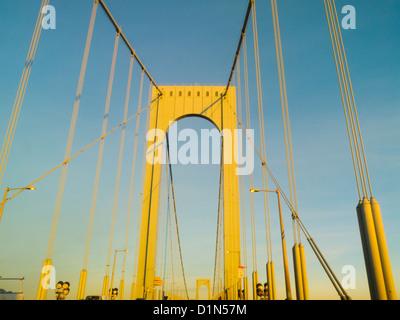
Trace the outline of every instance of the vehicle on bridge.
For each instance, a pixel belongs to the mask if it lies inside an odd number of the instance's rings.
[[[85,300],[107,300],[107,297],[104,295],[88,295],[90,296],[86,296]]]

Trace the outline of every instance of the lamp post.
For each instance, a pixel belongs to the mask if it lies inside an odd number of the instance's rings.
[[[287,254],[285,237],[283,221],[282,216],[282,212],[280,194],[280,189],[274,190],[249,189],[251,193],[260,192],[270,192],[275,193],[277,194],[279,210],[280,222],[281,233],[282,249],[283,255],[284,271],[285,277],[286,295],[286,299],[288,300],[292,300],[291,293],[290,280],[288,266]]]
[[[63,281],[59,281],[56,286],[55,295],[56,293],[56,299],[59,300],[65,300],[65,296],[66,296],[69,294],[70,290],[70,284],[68,281],[64,282]]]
[[[7,200],[7,195],[9,191],[18,190],[34,190],[37,188],[33,187],[15,188],[10,188],[6,187],[2,202],[1,201],[0,214],[0,222],[1,220],[1,219],[5,204],[8,199]]]
[[[114,256],[114,260],[112,273],[111,282],[109,293],[109,299],[111,300],[113,288],[112,289],[113,284],[114,274],[116,259],[116,253],[119,252],[127,252],[130,250],[115,250]]]

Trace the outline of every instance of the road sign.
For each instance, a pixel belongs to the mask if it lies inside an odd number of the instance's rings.
[[[244,266],[238,266],[238,275],[239,279],[243,279],[244,277]]]
[[[154,280],[153,285],[156,286],[162,286],[162,279],[159,277],[155,277]]]

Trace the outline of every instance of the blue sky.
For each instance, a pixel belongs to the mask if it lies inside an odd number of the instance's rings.
[[[329,33],[322,1],[280,0],[278,4],[291,124],[300,216],[339,278],[344,265],[353,265],[357,272],[356,289],[348,292],[354,298],[365,299],[369,296],[355,209],[358,199]],[[357,29],[342,31],[363,135],[374,195],[381,206],[397,293],[400,288],[399,220],[396,207],[400,193],[399,158],[399,102],[400,4],[396,0],[369,1],[335,1],[338,8],[351,3],[357,10]],[[170,1],[154,0],[145,1],[109,0],[111,11],[157,84],[202,84],[225,85],[228,79],[247,3],[243,0]],[[63,158],[91,10],[92,1],[54,1],[49,2],[57,9],[57,28],[42,33],[3,182],[1,188],[24,186],[60,163]],[[38,183],[36,192],[25,192],[7,203],[0,226],[0,277],[25,277],[24,287],[27,300],[35,298],[42,263],[45,256],[60,174],[59,170]],[[173,166],[175,189],[185,269],[192,298],[196,278],[212,278],[215,241],[219,167],[215,165]],[[58,280],[68,280],[73,284],[71,298],[75,297],[81,268],[98,150],[95,146],[71,162],[53,257]],[[0,139],[4,137],[41,1],[5,0],[0,15]],[[282,187],[287,190],[286,167],[279,90],[270,1],[257,1],[257,13],[266,136],[267,161]],[[100,9],[98,13],[72,152],[78,151],[100,136],[115,32]],[[88,271],[87,295],[100,293],[105,269],[120,138],[119,130],[106,140]],[[116,250],[123,246],[135,120],[127,128],[114,246]],[[129,58],[129,51],[120,44],[108,128],[113,128],[122,122]],[[306,249],[310,297],[314,299],[336,299],[337,295],[303,236]],[[139,143],[126,281],[129,287],[133,268],[144,128],[142,118]],[[261,278],[265,279],[265,240],[261,195],[256,204],[258,269]],[[277,274],[278,296],[283,297],[283,277],[278,230],[279,225],[276,214],[272,218],[273,255]],[[252,33],[250,24],[248,40],[252,119],[257,138],[258,128]],[[136,113],[140,70],[135,68],[129,115]],[[213,128],[207,121],[191,118],[178,122],[178,128]],[[285,224],[290,249],[292,245],[290,214],[286,209]],[[249,275],[252,270],[249,238],[247,242]],[[147,101],[148,84],[146,82],[143,101]],[[120,274],[120,260],[116,270],[117,282]],[[262,180],[256,178],[255,184],[262,186]],[[257,162],[255,170],[262,171]]]

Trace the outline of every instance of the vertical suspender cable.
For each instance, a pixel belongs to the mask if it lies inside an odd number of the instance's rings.
[[[31,71],[36,52],[42,29],[42,20],[44,15],[43,11],[44,7],[48,5],[49,0],[42,0],[33,35],[31,41],[26,60],[22,75],[20,81],[16,97],[14,103],[8,126],[6,134],[0,155],[0,187],[2,182],[12,143],[20,113]]]
[[[54,244],[57,227],[60,213],[62,200],[68,169],[68,160],[70,157],[75,130],[79,108],[88,59],[90,49],[94,26],[98,5],[98,1],[94,1],[85,48],[78,84],[72,116],[66,148],[64,159],[65,159],[65,163],[63,166],[58,191],[50,235],[46,258],[43,264],[44,267],[52,264],[51,260]],[[42,285],[44,274],[42,273],[39,284],[37,299],[42,300],[46,299],[47,290]]]
[[[371,298],[376,300],[376,294],[375,283],[373,277],[372,269],[369,257],[369,252],[367,244],[367,236],[365,233],[365,225],[363,221],[362,204],[362,200],[360,185],[364,185],[359,181],[353,146],[352,137],[350,132],[349,121],[346,109],[346,106],[344,98],[344,90],[339,69],[338,53],[339,47],[338,49],[337,44],[334,40],[334,21],[331,21],[331,17],[330,13],[331,9],[328,2],[324,0],[324,4],[330,35],[333,52],[336,68],[340,90],[343,108],[345,116],[346,124],[353,165],[357,188],[359,199],[359,204],[357,207],[357,214],[363,248],[364,254],[364,258],[367,271],[367,276],[370,290]]]
[[[174,213],[176,230],[178,245],[179,253],[180,257],[181,267],[183,277],[185,294],[186,294],[186,298],[189,299],[184,268],[183,261],[181,245],[179,232],[177,215],[175,197],[173,181],[172,170],[169,154],[169,146],[168,133],[166,134],[167,144],[167,157],[169,170],[169,174],[171,186],[171,192],[173,204]]]
[[[284,133],[285,143],[285,147],[287,167],[288,180],[290,201],[293,206],[293,193],[291,172],[290,157],[289,151],[288,134],[287,127],[286,114],[284,106],[285,101],[283,96],[284,90],[283,92],[282,77],[282,72],[281,68],[282,68],[280,61],[279,46],[277,31],[275,7],[275,3],[271,0],[272,12],[274,27],[275,40],[277,61],[278,69],[279,82],[280,86],[280,92],[282,108],[282,113]],[[295,225],[295,219],[293,218],[292,222],[294,243],[298,243]]]
[[[104,138],[100,142],[100,146],[99,151],[97,167],[93,195],[89,221],[89,225],[84,256],[83,268],[81,272],[80,280],[78,288],[78,300],[83,299],[85,290],[85,286],[87,274],[87,266],[90,247],[91,237],[93,225],[95,209],[95,205],[97,197],[97,193],[100,176],[101,166],[103,154],[104,146]],[[117,33],[115,41],[113,59],[109,84],[109,88],[106,105],[105,115],[103,120],[102,137],[105,135],[106,131],[111,94],[111,90],[112,86],[115,68],[115,62],[117,53],[119,34]],[[126,99],[125,108],[123,122],[126,123],[128,110],[130,86],[132,73],[132,67],[133,59],[131,59],[129,71],[127,101]],[[124,143],[125,131],[125,124],[124,124],[121,135],[120,158],[122,157],[122,152]],[[118,164],[117,181],[117,186],[119,185],[120,169],[120,160]]]
[[[220,248],[219,247],[221,235],[221,215],[222,209],[221,211],[222,206],[223,180],[223,165],[222,167],[223,162],[222,157],[223,157],[223,153],[221,151],[220,160],[220,172],[219,179],[218,198],[217,223],[216,242],[216,246],[214,262],[213,288],[213,296],[217,295],[216,294],[216,279],[219,267],[219,263],[221,252]],[[221,294],[220,292],[217,293]]]
[[[131,177],[128,202],[127,217],[125,236],[124,250],[128,249],[128,242],[129,232],[130,220],[132,208],[133,188],[134,184],[134,180],[135,168],[137,148],[137,142],[140,120],[140,116],[142,99],[144,74],[143,69],[141,75],[139,94],[138,107],[138,112],[139,114],[137,118],[136,125],[136,129],[134,141],[134,148],[132,160]],[[124,279],[125,274],[126,258],[126,250],[123,255],[123,260],[121,276],[121,284]],[[120,291],[120,299],[124,298]]]
[[[164,299],[166,289],[167,273],[167,269],[168,247],[168,228],[170,216],[170,185],[169,176],[167,172],[168,171],[168,167],[167,165],[165,166],[166,170],[166,190],[167,194],[166,199],[166,214],[165,231],[164,250],[163,248],[164,254],[162,272],[162,299]]]
[[[255,61],[256,69],[257,91],[258,103],[259,117],[260,135],[261,151],[265,160],[266,158],[265,135],[264,121],[263,108],[262,93],[261,78],[260,65],[258,41],[257,23],[255,2],[253,2],[252,7],[253,36],[254,40]],[[264,206],[266,226],[267,258],[268,256],[267,268],[268,284],[269,288],[268,293],[270,300],[275,300],[275,286],[274,267],[272,257],[271,234],[270,223],[269,200],[268,192],[264,192]],[[264,190],[268,190],[268,185],[267,172],[265,167],[265,163],[262,164],[263,180],[263,186]]]
[[[337,13],[334,0],[324,0],[325,10],[327,18],[335,61],[341,93],[346,122],[353,162],[359,196],[359,203],[357,206],[357,213],[370,291],[371,299],[397,299],[383,225],[379,204],[375,200],[372,195],[372,190],[361,132],[349,70]],[[361,199],[360,185],[361,186],[363,195],[362,201]],[[368,200],[369,195],[372,197]]]
[[[106,275],[108,276],[109,271],[110,267],[111,257],[112,241],[114,229],[116,212],[116,205],[118,196],[121,165],[122,161],[123,145],[125,134],[125,130],[123,130],[121,135],[121,139],[119,159],[118,164],[116,184],[115,188],[114,201],[112,215],[111,228],[109,245],[106,269]],[[114,47],[115,57],[116,57],[117,50],[118,46],[119,34],[118,32],[116,39],[115,48]],[[111,97],[112,79],[111,81],[111,85],[109,88],[109,93],[107,99],[109,106]],[[113,73],[115,69],[115,58],[113,58]],[[105,114],[105,118],[109,118],[109,110]],[[107,122],[105,120],[103,126],[107,126]],[[104,139],[101,145],[104,149]],[[96,187],[96,194],[98,189],[98,185]],[[100,167],[102,160],[100,158]],[[96,183],[97,184],[99,183],[97,178]],[[95,205],[95,201],[93,204]]]
[[[166,233],[166,221],[168,221],[167,213],[168,207],[169,201],[168,203],[169,195],[169,185],[170,185],[168,177],[168,166],[164,164],[164,168],[161,169],[161,171],[164,175],[165,179],[160,178],[160,187],[161,185],[161,180],[163,184],[162,194],[162,198],[161,203],[163,204],[162,211],[162,221],[160,218],[160,223],[162,230],[161,238],[159,246],[160,248],[160,252],[159,267],[157,267],[161,279],[165,279],[165,271],[164,269],[166,261],[166,254],[165,247],[167,242]],[[163,291],[164,285],[164,280],[161,287],[159,294],[160,294],[160,300],[162,299],[161,296]],[[164,170],[165,167],[165,172]]]
[[[221,181],[223,185],[220,184],[219,200],[221,205],[219,209],[218,217],[222,212],[222,218],[221,222],[225,221],[224,190],[224,181],[225,183],[224,176],[224,138],[223,134],[224,126],[224,115],[223,100],[223,96],[221,93],[220,100],[220,104],[221,102],[220,108],[221,112],[220,115],[221,121],[220,125],[221,139],[221,155],[220,166],[221,170],[220,173]],[[226,271],[227,267],[227,262],[226,260],[227,256],[225,246],[225,223],[223,223],[224,227],[222,231],[223,245],[223,257],[224,257],[223,261],[224,265],[223,264],[224,276],[224,295],[225,299],[228,299],[227,290],[231,288],[227,288],[227,276],[228,276]]]
[[[272,13],[273,17],[277,60],[280,86],[280,90],[282,110],[282,114],[285,140],[289,186],[291,196],[291,200],[298,215],[298,205],[296,185],[294,165],[294,161],[291,135],[289,115],[285,76],[283,58],[278,11],[276,0],[271,0]],[[302,282],[297,282],[295,283],[302,288],[298,289],[303,291],[303,298],[308,300],[308,285],[304,249],[303,245],[301,243],[301,237],[300,228],[297,222],[297,240],[298,240],[300,264],[298,266],[300,270],[296,276],[302,278]],[[296,247],[296,233],[294,229],[295,243]],[[297,250],[295,247],[296,254],[297,256]]]
[[[274,183],[280,194],[284,200],[291,212],[293,221],[297,221],[298,225],[305,235],[310,244],[311,247],[327,274],[329,278],[332,282],[340,297],[344,300],[351,300],[351,299],[343,288],[341,284],[338,280],[329,266],[329,265],[318,248],[314,241],[297,214],[294,209],[292,204],[280,186],[277,180],[268,166],[267,164],[266,167],[267,171]],[[258,149],[254,146],[256,152],[260,159],[264,162],[261,154]],[[240,121],[239,122],[243,129],[247,129]],[[249,138],[250,142],[254,144],[250,137]]]
[[[258,43],[257,25],[256,18],[256,13],[255,2],[253,2],[252,9],[253,35],[254,41],[255,63],[256,72],[257,92],[258,106],[259,116],[260,138],[261,151],[263,155],[264,159],[266,159],[265,140],[264,118],[263,113],[262,89],[261,85],[260,66]],[[264,192],[264,201],[265,217],[267,228],[266,227],[267,250],[268,260],[272,259],[271,258],[270,245],[270,233],[268,229],[269,224],[268,223],[267,212],[269,212],[268,203],[268,193]],[[267,179],[265,172],[264,163],[263,165],[263,188],[268,190]]]
[[[344,70],[342,49],[340,46],[338,36],[338,30],[339,28],[336,24],[333,11],[332,4],[328,0],[328,5],[330,18],[332,23],[332,29],[334,41],[336,48],[336,54],[337,54],[342,84],[344,88],[344,93],[345,97],[342,99],[346,101],[350,130],[353,141],[353,145],[355,153],[358,170],[360,177],[360,184],[362,188],[363,194],[364,197],[368,197],[365,181],[364,171],[363,166],[361,159],[358,137],[355,131],[355,126],[354,122],[353,109],[351,104],[348,84],[348,80]]]
[[[314,241],[297,214],[294,209],[292,204],[280,186],[277,180],[268,166],[266,164],[266,168],[270,176],[283,199],[292,213],[293,220],[297,220],[299,226],[305,235],[322,266],[326,272],[329,278],[332,282],[340,297],[345,300],[351,300],[351,299],[343,288],[341,284],[338,280],[329,266],[329,265],[318,248]],[[262,161],[264,161],[258,149],[254,146],[256,152]],[[247,129],[242,126],[242,128]]]
[[[114,201],[114,206],[116,206],[118,197],[119,182],[121,173],[122,158],[123,154],[125,133],[126,131],[126,122],[128,111],[131,85],[134,56],[132,54],[131,57],[129,70],[127,90],[125,102],[124,118],[123,122],[124,124],[121,135],[120,151],[118,163],[116,187]],[[123,251],[123,260],[121,276],[119,291],[119,299],[122,300],[124,295],[124,281],[126,258],[126,251]],[[127,240],[129,227],[130,217],[129,211],[127,217],[126,229],[124,250],[128,250],[127,249]],[[140,109],[137,111],[139,112],[138,119],[140,119]],[[110,233],[110,241],[112,241],[112,236]]]
[[[357,208],[357,214],[362,242],[365,262],[371,297],[374,300],[383,298],[384,294],[382,269],[380,267],[380,261],[377,261],[377,254],[373,255],[371,251],[372,249],[375,253],[377,249],[377,240],[374,236],[373,225],[371,208],[368,208],[370,203],[365,203],[361,198],[360,190],[359,193],[360,199]],[[363,176],[361,172],[358,150],[356,146],[357,140],[352,141],[354,138],[354,132],[351,120],[352,115],[348,115],[347,112],[350,112],[348,94],[348,90],[343,73],[341,49],[337,37],[337,31],[336,20],[334,20],[332,12],[332,6],[330,1],[324,1],[326,14],[329,28],[332,45],[341,93],[342,102],[345,115],[347,128],[352,155],[355,174],[357,181],[359,174],[360,183],[364,199],[366,195],[364,185]],[[355,164],[354,153],[356,153],[357,165]],[[346,96],[346,103],[344,96]]]
[[[115,39],[113,56],[112,60],[111,69],[108,87],[107,97],[106,104],[103,121],[102,133],[102,137],[105,135],[107,126],[108,118],[112,89],[114,75],[116,59],[117,55],[119,38],[119,34],[117,31]],[[90,219],[94,218],[95,207],[100,176],[101,166],[103,154],[104,146],[104,138],[100,142],[100,143],[96,173],[92,201],[90,215]],[[87,251],[85,248],[85,256],[88,256],[88,252],[90,243],[90,239],[87,243]],[[85,257],[84,264],[84,268],[86,270],[87,258]],[[88,234],[90,238],[91,230],[91,228]],[[107,295],[104,292],[104,285],[103,288],[103,295]],[[107,285],[108,287],[108,280]]]
[[[240,199],[242,215],[242,244],[244,275],[244,295],[243,299],[247,300],[247,249],[246,216],[245,193],[244,180],[244,176],[239,176],[240,184]],[[242,93],[241,84],[240,61],[240,57],[238,57],[237,79],[238,104],[238,118],[239,124],[242,120],[242,108],[241,91]],[[243,147],[243,141],[241,141],[241,150]],[[247,139],[247,134],[246,137]]]
[[[257,300],[256,289],[256,282],[258,277],[257,268],[257,253],[256,242],[255,221],[254,198],[254,194],[250,192],[250,207],[251,227],[252,249],[252,261],[253,269],[252,278],[253,300]],[[246,117],[246,124],[247,128],[251,128],[250,104],[249,99],[249,93],[248,72],[248,68],[247,49],[246,38],[244,35],[243,42],[243,53],[244,71],[245,93]],[[254,187],[253,182],[253,173],[250,173],[249,178],[249,187],[252,188]],[[247,143],[253,143],[248,136],[247,138]],[[248,159],[251,161],[253,159]]]
[[[174,263],[173,239],[172,221],[172,217],[169,221],[170,246],[169,245],[170,253],[170,263],[171,267],[170,276],[171,281],[170,284],[170,293],[172,296],[172,300],[175,290],[175,282]]]
[[[326,0],[324,0],[325,9],[331,40],[332,47],[334,56],[338,79],[341,95],[342,101],[345,117],[347,130],[349,141],[352,158],[356,181],[359,198],[360,200],[362,199],[359,179],[358,177],[357,170],[354,153],[352,140],[351,137],[347,114],[345,105],[344,96],[343,90],[344,90],[341,80],[338,63],[340,63],[338,61],[335,44],[333,36],[333,23],[331,27],[331,25],[330,16],[328,12],[327,4]]]
[[[142,173],[140,186],[140,192],[138,212],[137,226],[136,237],[136,244],[134,254],[134,266],[132,286],[131,295],[131,300],[135,300],[136,297],[135,284],[137,272],[137,262],[139,247],[140,225],[142,209],[143,199],[145,173],[146,159],[146,155],[147,145],[145,139],[142,160]],[[150,107],[147,112],[147,115],[145,128],[145,132],[148,132],[150,123],[151,103],[151,99],[152,85],[150,82],[149,86],[148,103]]]
[[[372,197],[372,191],[370,179],[368,169],[365,153],[363,141],[357,112],[355,100],[354,93],[350,76],[345,50],[342,37],[341,30],[342,29],[338,28],[341,45],[343,49],[343,55],[346,68],[346,70],[348,77],[349,85],[351,92],[352,99],[354,110],[355,117],[357,125],[361,148],[363,155],[364,162],[367,180],[368,180],[369,189],[371,197]],[[334,12],[336,17],[337,25],[339,25],[339,22],[336,9],[335,2],[333,1]]]

